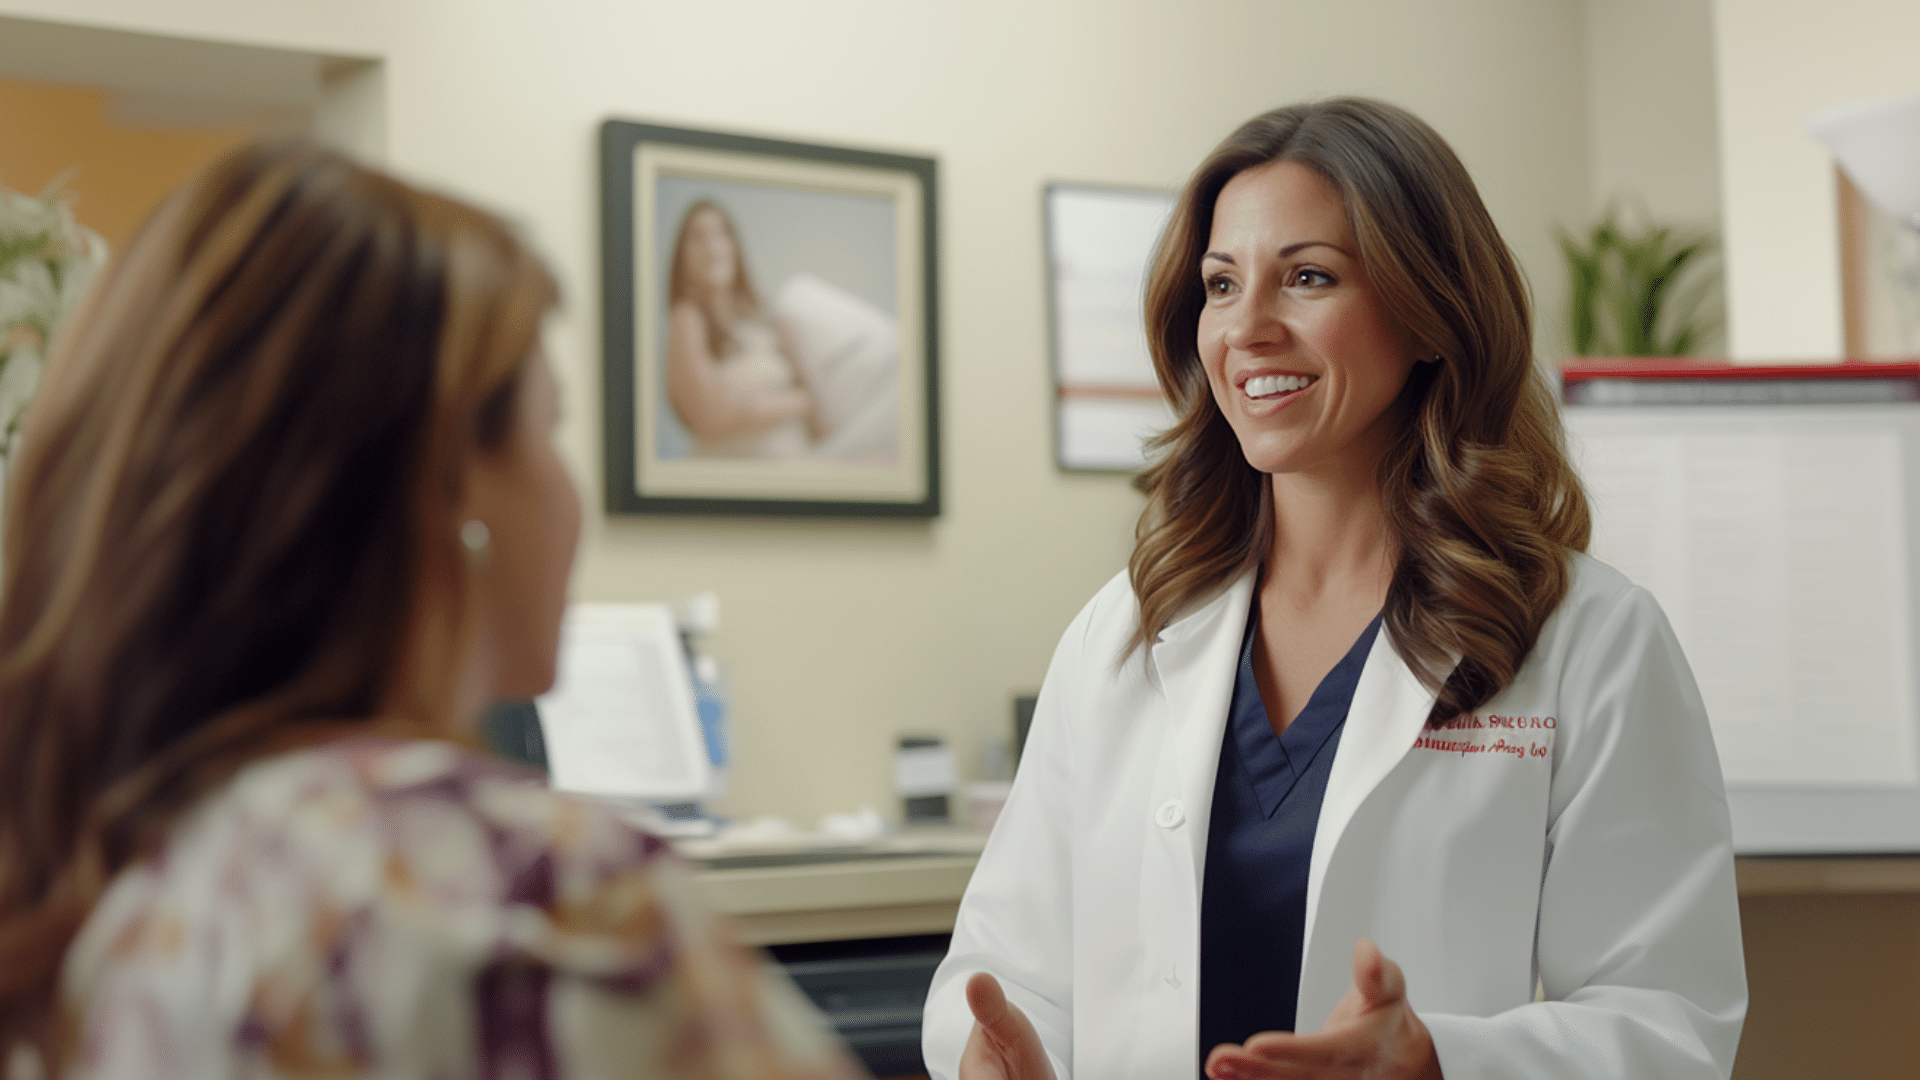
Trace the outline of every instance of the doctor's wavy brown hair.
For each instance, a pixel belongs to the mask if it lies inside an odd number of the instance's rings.
[[[50,1072],[74,1046],[56,1007],[65,951],[115,874],[155,849],[178,816],[249,761],[351,733],[450,736],[456,669],[468,630],[468,564],[456,533],[467,465],[475,454],[504,448],[512,430],[519,379],[557,290],[546,268],[500,220],[455,201],[415,189],[304,140],[275,140],[242,146],[171,195],[113,263],[57,342],[7,485],[0,590],[0,1068],[16,1048],[34,1046]]]
[[[1365,271],[1383,303],[1433,362],[1416,364],[1394,408],[1404,419],[1382,461],[1381,484],[1395,564],[1383,620],[1394,647],[1437,697],[1430,723],[1470,712],[1510,684],[1569,585],[1568,550],[1584,550],[1591,532],[1586,498],[1565,454],[1563,434],[1549,384],[1532,361],[1529,303],[1524,280],[1461,162],[1433,129],[1403,109],[1368,99],[1343,98],[1279,108],[1243,124],[1199,166],[1182,193],[1154,257],[1146,292],[1147,332],[1156,372],[1178,420],[1149,446],[1154,461],[1137,482],[1147,496],[1129,569],[1141,619],[1128,653],[1150,645],[1170,622],[1236,578],[1259,567],[1272,545],[1271,482],[1248,463],[1230,426],[1216,406],[1197,349],[1197,323],[1205,301],[1199,264],[1210,235],[1214,205],[1225,183],[1246,169],[1283,159],[1301,164],[1328,180],[1344,201]]]

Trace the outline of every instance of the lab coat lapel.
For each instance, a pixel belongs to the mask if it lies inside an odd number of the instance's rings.
[[[1383,626],[1375,639],[1353,696],[1323,798],[1311,856],[1306,908],[1307,953],[1318,947],[1351,950],[1353,941],[1316,943],[1316,920],[1329,864],[1349,823],[1371,792],[1407,754],[1422,729],[1436,699],[1392,647],[1390,636]],[[1308,966],[1303,955],[1303,973]]]
[[[1191,882],[1195,898],[1201,888],[1213,786],[1255,580],[1255,574],[1247,573],[1210,602],[1167,627],[1151,652],[1171,718],[1173,752],[1166,764],[1175,771],[1174,786],[1190,827],[1183,830],[1188,842]]]

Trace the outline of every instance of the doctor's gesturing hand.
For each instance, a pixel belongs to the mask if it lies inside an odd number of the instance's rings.
[[[1398,965],[1387,959],[1369,939],[1358,940],[1353,955],[1353,984],[1335,1008],[1321,1033],[1309,1036],[1277,1031],[1257,1033],[1241,1045],[1220,1044],[1207,1056],[1205,1073],[1209,1080],[1417,1080],[1442,1080],[1442,1073],[1430,1035],[1407,1002],[1404,977]]]
[[[981,971],[971,976],[966,986],[965,996],[975,1022],[958,1066],[958,1080],[1054,1080],[1054,1075],[1042,1043],[1032,1024],[1018,1007],[1008,1002],[996,978]]]

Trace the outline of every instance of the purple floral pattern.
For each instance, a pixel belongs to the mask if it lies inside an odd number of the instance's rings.
[[[620,1077],[823,1078],[851,1075],[851,1066],[804,999],[770,967],[737,947],[726,925],[699,903],[686,872],[658,841],[604,805],[553,793],[533,778],[441,742],[359,739],[275,757],[252,765],[180,821],[163,850],[119,874],[67,955],[62,997],[75,1037],[61,1075],[74,1078],[469,1077],[502,1080]]]

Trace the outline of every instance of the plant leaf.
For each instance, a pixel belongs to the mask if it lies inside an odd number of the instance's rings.
[[[1681,236],[1671,227],[1651,224],[1635,228],[1624,225],[1616,208],[1610,206],[1588,233],[1584,246],[1563,229],[1556,232],[1569,277],[1568,333],[1576,354],[1671,355],[1691,351],[1710,333],[1713,325],[1705,311],[1705,298],[1713,293],[1711,273],[1704,265],[1713,243],[1705,237]],[[1685,303],[1674,303],[1689,280],[1704,280],[1707,287],[1685,289]]]

